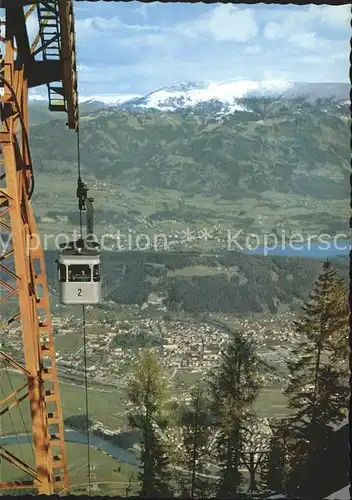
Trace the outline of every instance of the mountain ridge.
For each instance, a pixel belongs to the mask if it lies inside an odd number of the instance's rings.
[[[100,178],[119,177],[119,182],[130,185],[157,186],[164,189],[178,189],[185,192],[230,196],[229,189],[243,196],[247,192],[279,191],[283,193],[294,192],[301,195],[324,196],[339,198],[345,191],[344,181],[348,173],[348,106],[337,105],[331,100],[313,104],[300,99],[296,100],[249,98],[238,101],[247,111],[225,116],[218,120],[203,116],[200,109],[198,114],[185,110],[174,113],[150,110],[143,114],[136,114],[118,109],[94,111],[81,119],[82,160],[88,172]],[[61,123],[53,122],[50,130],[43,124],[32,129],[33,154],[42,169],[51,162],[65,162],[68,166],[75,153],[75,143],[71,134],[63,128]],[[53,133],[56,138],[60,137],[49,150],[42,145],[52,141]],[[60,147],[65,141],[66,149]],[[329,172],[329,165],[334,167]]]
[[[283,80],[264,80],[260,81],[250,80],[232,80],[223,82],[198,82],[187,81],[175,82],[152,91],[144,95],[134,94],[101,95],[93,96],[80,96],[80,105],[92,105],[96,107],[114,107],[131,111],[144,111],[150,109],[158,109],[164,111],[171,112],[182,109],[193,108],[200,105],[205,106],[209,104],[211,109],[216,104],[219,113],[232,113],[238,111],[247,111],[237,102],[243,98],[280,98],[287,99],[304,98],[311,102],[320,99],[332,99],[338,102],[348,101],[350,85],[343,83],[317,83],[291,82]],[[30,99],[30,103],[45,102],[45,98],[34,94]]]
[[[309,102],[305,99],[244,98],[239,103],[250,110],[217,116],[220,107],[213,103],[213,112],[209,115],[209,103],[171,113],[155,110],[136,113],[117,108],[100,108],[81,114],[81,160],[84,177],[96,199],[95,214],[97,228],[106,233],[107,227],[151,232],[152,237],[159,230],[172,235],[178,230],[182,247],[183,229],[190,228],[200,234],[204,227],[211,228],[217,238],[208,245],[223,248],[227,228],[244,230],[243,235],[269,233],[282,235],[282,228],[301,234],[340,233],[348,231],[349,147],[349,106],[337,103],[331,99]],[[77,179],[77,147],[75,134],[64,126],[63,118],[31,127],[30,143],[37,186],[33,201],[43,229],[50,232],[55,221],[57,231],[67,231],[67,224],[74,228],[78,224],[74,185],[70,179]],[[204,248],[204,240],[197,239],[193,243],[186,241],[186,248]]]

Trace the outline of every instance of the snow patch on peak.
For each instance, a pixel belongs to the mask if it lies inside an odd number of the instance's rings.
[[[100,102],[108,106],[116,106],[124,103],[130,100],[141,97],[141,95],[133,94],[116,94],[118,95],[111,94],[107,95],[101,94],[103,95],[87,96],[80,96],[79,101],[82,103],[89,103]]]
[[[203,89],[207,88],[208,84],[208,83],[200,81],[201,82],[191,82],[183,81],[181,82],[175,82],[165,87],[163,87],[156,91],[156,92],[161,91],[178,92],[176,91],[183,92],[192,90]]]

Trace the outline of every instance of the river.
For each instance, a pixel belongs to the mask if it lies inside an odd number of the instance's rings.
[[[254,248],[255,242],[252,243],[252,248],[250,241],[243,251],[243,253],[268,256],[282,256],[291,257],[318,258],[325,259],[327,258],[348,256],[351,245],[350,240],[347,239],[329,242],[324,241],[320,242],[301,243],[293,240],[291,242],[281,243],[275,246],[269,237],[267,244]]]
[[[90,447],[106,453],[113,458],[122,462],[139,467],[141,463],[132,452],[126,450],[112,443],[106,439],[98,437],[91,433],[90,436]],[[65,442],[69,442],[79,444],[87,444],[87,439],[86,435],[78,431],[69,428],[65,428]],[[20,434],[16,436],[13,435],[9,436],[0,437],[0,445],[5,446],[20,444],[25,444],[29,443],[28,436],[25,434]],[[200,476],[205,478],[218,479],[218,477],[210,474],[197,474]],[[174,467],[174,468],[181,472],[185,470],[178,466]],[[29,437],[31,441],[31,436],[29,436]]]
[[[136,466],[140,466],[140,462],[133,453],[118,446],[105,439],[98,437],[91,433],[90,436],[90,446],[106,453],[116,460]],[[78,431],[66,427],[65,432],[65,441],[80,444],[87,444],[87,439],[86,435]],[[28,443],[28,436],[25,434],[20,434],[16,436],[5,436],[0,438],[0,445],[4,446],[15,445],[18,443],[24,444]]]

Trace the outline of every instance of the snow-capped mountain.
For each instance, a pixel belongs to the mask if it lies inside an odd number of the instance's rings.
[[[80,102],[102,107],[115,107],[127,110],[140,112],[150,109],[157,109],[167,112],[171,112],[182,109],[195,107],[205,109],[220,115],[241,111],[246,111],[245,105],[239,101],[244,98],[264,97],[289,98],[304,97],[313,101],[319,98],[330,98],[340,102],[349,101],[350,84],[345,83],[300,83],[281,80],[267,80],[263,81],[245,80],[236,80],[224,82],[193,82],[187,81],[177,82],[144,95],[128,94],[85,96],[80,96]],[[29,99],[38,101],[47,99],[45,97],[34,94]]]
[[[339,101],[348,99],[350,85],[342,83],[298,83],[279,80],[256,81],[250,80],[240,80],[220,83],[190,82],[182,82],[161,88],[142,97],[138,97],[124,103],[123,107],[130,109],[145,109],[152,108],[167,111],[174,111],[181,108],[191,107],[207,103],[215,103],[222,104],[225,111],[231,112],[245,109],[238,100],[242,98],[265,97],[289,98],[302,97],[312,100],[319,98],[333,98]]]
[[[242,110],[244,107],[239,105],[235,100],[245,97],[279,95],[292,86],[292,83],[281,81],[263,81],[259,82],[246,80],[245,80],[218,83],[192,82],[182,82],[161,88],[142,97],[128,101],[124,104],[129,107],[161,109],[165,111],[175,111],[176,109],[194,106],[202,103],[211,102],[216,102],[231,106],[234,110]]]

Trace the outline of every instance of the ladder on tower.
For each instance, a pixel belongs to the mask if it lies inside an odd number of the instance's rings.
[[[39,27],[39,33],[41,41],[41,46],[40,50],[42,54],[43,60],[49,60],[60,61],[61,57],[61,41],[59,4],[57,0],[49,0],[44,3],[42,2],[38,2],[37,7],[37,11]],[[67,112],[67,106],[63,82],[52,82],[47,84],[49,103],[49,110],[59,112]]]

